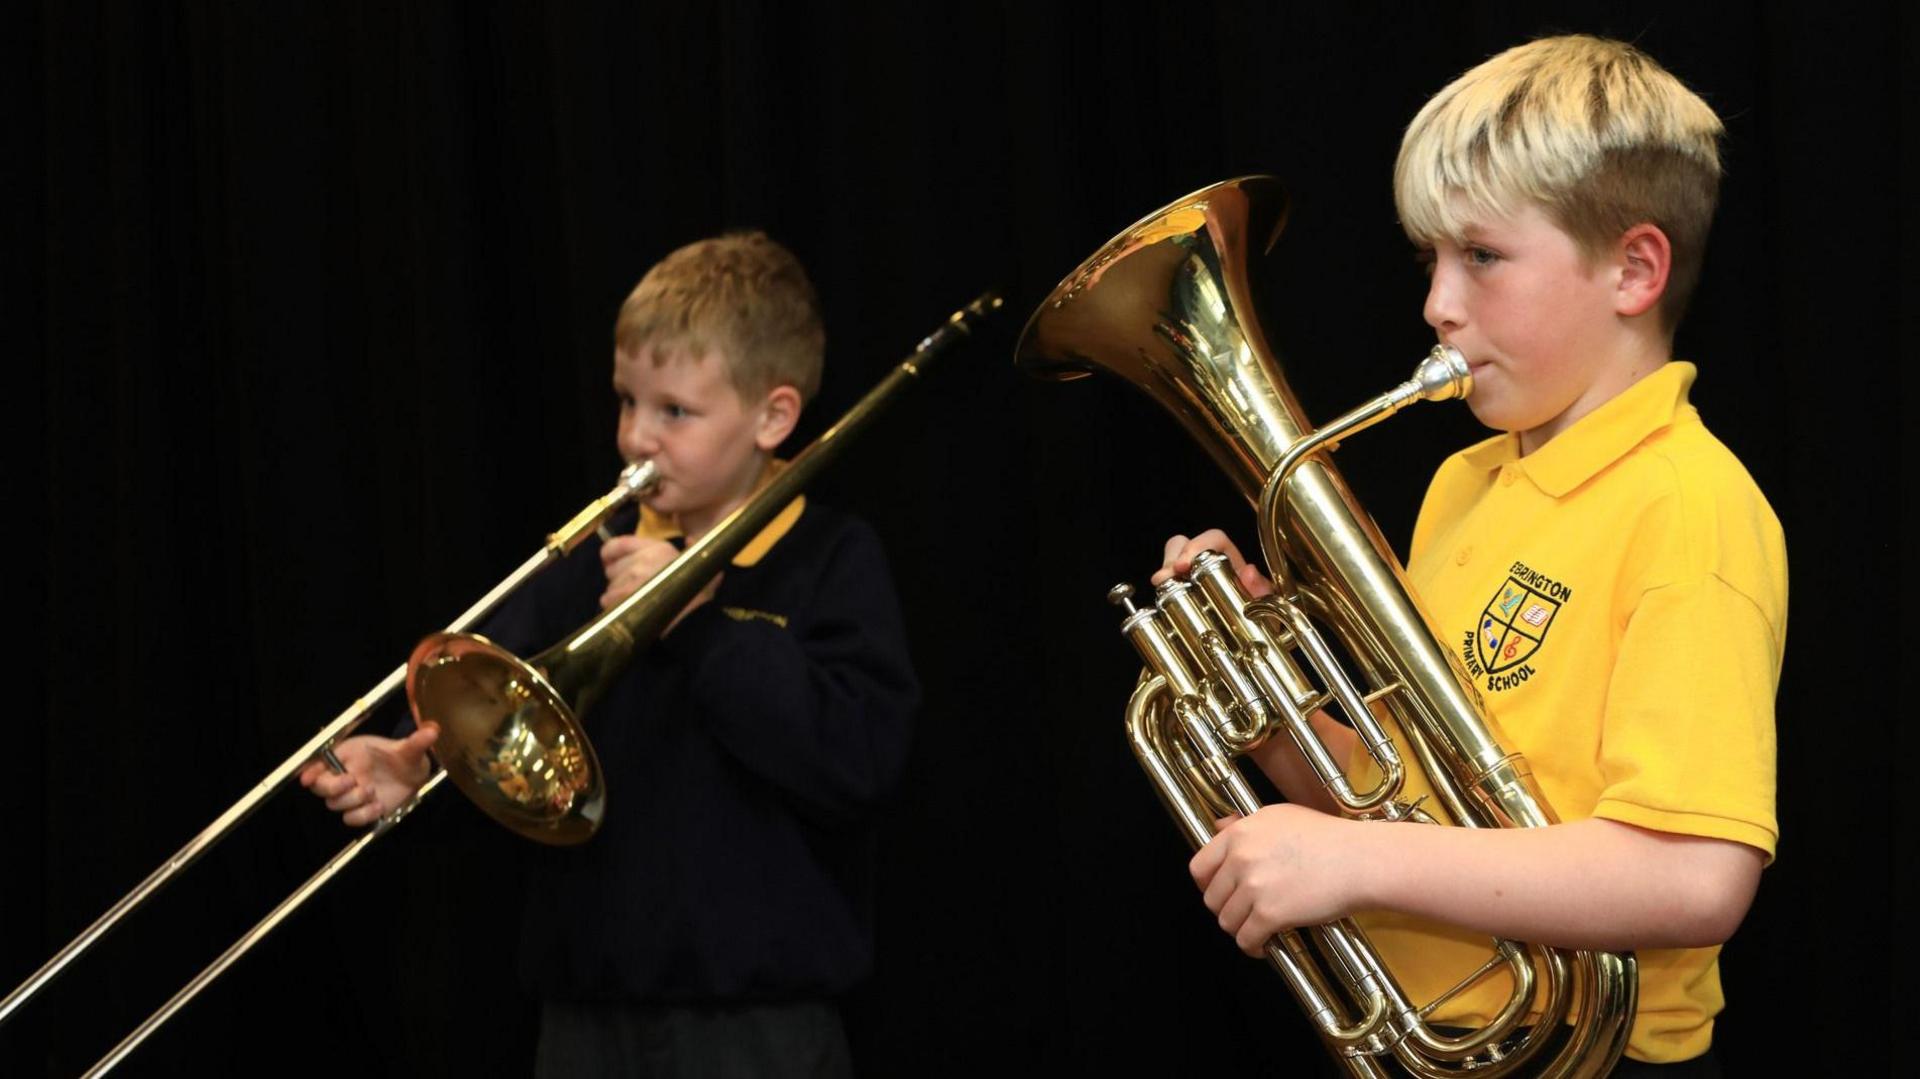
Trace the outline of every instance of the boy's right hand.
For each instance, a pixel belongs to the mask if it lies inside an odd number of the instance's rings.
[[[336,774],[323,759],[311,762],[298,774],[299,783],[325,801],[328,809],[341,813],[344,824],[355,827],[369,825],[405,802],[426,781],[432,767],[427,752],[439,733],[437,725],[427,723],[402,740],[364,734],[349,738],[334,746],[334,753],[346,771]]]
[[[1193,558],[1202,551],[1213,550],[1226,556],[1237,580],[1254,598],[1270,595],[1274,590],[1271,583],[1258,567],[1247,561],[1222,530],[1209,529],[1193,537],[1176,535],[1168,539],[1164,547],[1162,567],[1152,576],[1151,583],[1156,586],[1175,576],[1183,576],[1190,571]]]

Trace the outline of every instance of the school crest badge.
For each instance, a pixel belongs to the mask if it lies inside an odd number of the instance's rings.
[[[1483,610],[1475,636],[1478,657],[1485,672],[1496,673],[1517,666],[1526,660],[1540,647],[1561,605],[1559,601],[1509,575]]]

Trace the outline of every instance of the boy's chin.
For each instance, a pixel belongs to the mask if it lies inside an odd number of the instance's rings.
[[[1468,396],[1466,403],[1469,411],[1482,426],[1499,431],[1510,432],[1515,429],[1508,425],[1508,418],[1502,410],[1490,402],[1476,406],[1473,396]]]
[[[1513,402],[1500,400],[1492,394],[1476,399],[1475,395],[1469,395],[1465,402],[1470,412],[1481,425],[1495,431],[1510,433],[1518,433],[1533,426],[1521,412],[1525,410],[1512,408]]]

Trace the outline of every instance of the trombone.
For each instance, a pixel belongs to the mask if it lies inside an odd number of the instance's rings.
[[[337,741],[353,732],[405,682],[406,664],[396,668],[264,776],[245,794],[98,918],[0,1002],[0,1024],[4,1022],[122,920],[227,835],[312,760],[323,759],[336,773],[345,770],[332,750]],[[657,482],[657,468],[650,462],[627,465],[616,484],[547,538],[543,546],[453,621],[448,631],[461,631],[477,623],[530,578],[577,547],[622,505],[649,492]],[[399,823],[445,775],[441,769],[410,798],[337,853],[325,866],[170,1001],[159,1017],[163,1021],[276,926],[288,914],[356,856],[367,844]]]
[[[649,491],[658,477],[652,462],[630,465],[615,488],[579,512],[536,553],[443,631],[425,638],[403,664],[258,782],[256,786],[0,1003],[0,1024],[129,913],[216,842],[316,757],[343,771],[331,747],[404,682],[416,722],[441,725],[433,754],[442,764],[412,796],[354,839],[84,1074],[89,1078],[107,1073],[373,842],[396,825],[442,782],[450,780],[488,815],[522,836],[558,846],[582,843],[597,830],[606,803],[601,771],[577,718],[601,695],[637,651],[662,634],[674,616],[840,452],[905,385],[916,380],[930,362],[1003,304],[991,291],[953,314],[875,387],[732,513],[634,593],[552,647],[526,661],[468,630],[536,572],[574,549],[620,505]]]

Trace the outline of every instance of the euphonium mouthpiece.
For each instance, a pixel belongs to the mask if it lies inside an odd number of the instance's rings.
[[[1470,368],[1463,354],[1453,346],[1441,344],[1435,346],[1416,368],[1412,381],[1418,384],[1420,399],[1434,401],[1468,397],[1472,391],[1473,381]]]

